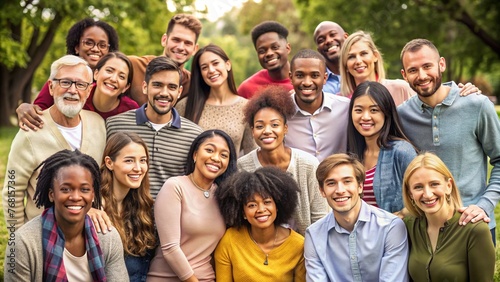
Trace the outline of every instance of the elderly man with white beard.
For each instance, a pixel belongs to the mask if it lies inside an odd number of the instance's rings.
[[[27,131],[19,130],[12,143],[9,155],[3,190],[3,210],[8,229],[11,234],[29,220],[40,214],[42,210],[37,208],[33,201],[33,197],[39,172],[39,164],[53,154],[64,149],[78,150],[93,157],[100,164],[106,139],[106,132],[104,120],[96,113],[82,109],[88,97],[93,86],[92,71],[85,60],[73,55],[66,55],[52,63],[49,81],[49,90],[55,101],[53,106],[43,112],[42,118],[45,126],[37,131]]]

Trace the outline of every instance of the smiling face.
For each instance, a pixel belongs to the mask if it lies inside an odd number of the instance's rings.
[[[230,61],[225,62],[220,56],[212,52],[207,51],[200,56],[199,63],[201,75],[206,84],[212,88],[217,88],[224,84],[227,84],[228,75],[228,71],[231,69],[231,65]]]
[[[287,64],[288,60],[288,56],[290,52],[290,46],[288,42],[284,39],[279,37],[278,33],[274,32],[267,32],[258,37],[255,43],[255,46],[261,66],[265,69],[272,72],[275,71],[281,71]]]
[[[447,179],[440,173],[434,170],[425,168],[419,168],[413,172],[408,181],[409,197],[414,200],[416,206],[426,214],[426,216],[433,215],[442,215],[444,217],[448,216],[450,209],[452,208],[446,200],[446,195],[450,194],[452,190],[452,179]]]
[[[255,193],[243,206],[244,215],[247,221],[248,221],[252,228],[257,228],[264,229],[273,226],[277,216],[277,209],[276,205],[274,201],[271,197],[263,197],[259,194]]]
[[[353,76],[355,81],[357,85],[365,81],[376,81],[377,77],[376,76],[375,64],[378,60],[378,53],[374,53],[367,43],[362,41],[358,41],[352,45],[347,55],[347,69],[349,73]]]
[[[113,174],[113,187],[120,189],[134,189],[139,188],[148,169],[146,149],[141,145],[133,142],[131,142],[120,150],[119,154],[116,157],[114,161],[108,156],[105,157],[105,165]]]
[[[223,174],[226,170],[229,162],[230,154],[229,146],[224,138],[216,134],[215,136],[208,138],[200,144],[199,148],[196,151],[193,156],[195,162],[195,166],[193,174],[195,179],[203,178],[203,180],[196,183],[205,183],[212,182],[219,176]]]
[[[279,112],[274,109],[270,108],[263,108],[256,113],[254,117],[254,121],[252,129],[252,133],[255,141],[258,146],[263,150],[271,151],[283,145],[283,141],[288,128],[283,117]]]
[[[62,228],[68,228],[80,224],[84,224],[85,216],[90,209],[94,198],[94,193],[93,180],[91,172],[82,166],[76,165],[69,166],[63,167],[58,170],[52,183],[52,187],[49,191],[49,200],[54,203],[55,216],[58,225]]]
[[[161,43],[164,48],[164,55],[170,58],[181,66],[191,58],[198,49],[198,45],[196,42],[196,36],[195,32],[184,26],[179,24],[175,24],[172,30],[168,35],[164,34],[161,40]]]
[[[85,102],[89,95],[93,85],[89,85],[86,90],[78,90],[74,82],[70,87],[66,89],[60,86],[60,82],[58,81],[49,80],[49,90],[54,99],[54,104],[59,112],[67,118],[72,118],[78,115],[85,104]],[[58,71],[54,79],[63,79],[73,81],[88,83],[92,82],[92,79],[89,75],[87,67],[82,64],[71,66],[62,66]]]
[[[355,128],[365,139],[369,139],[378,138],[381,130],[385,122],[385,116],[375,101],[368,95],[364,95],[355,99],[353,103],[352,116],[352,121]]]
[[[426,98],[434,95],[440,87],[442,82],[442,72],[444,72],[446,68],[446,64],[444,58],[440,57],[438,53],[427,46],[423,46],[420,50],[413,52],[408,51],[404,53],[402,60],[404,68],[401,72],[404,78],[409,84],[412,89],[422,98]]]
[[[326,22],[318,26],[314,35],[317,48],[318,52],[324,56],[327,61],[334,63],[338,63],[340,54],[341,47],[345,40],[347,35],[342,28],[338,25],[332,22]]]
[[[322,101],[322,92],[323,86],[326,81],[326,68],[323,62],[314,58],[295,58],[291,67],[290,78],[296,94],[296,100],[300,108],[306,105],[315,106],[315,108],[320,108]]]
[[[75,48],[76,54],[88,62],[90,67],[94,69],[96,65],[101,58],[109,52],[109,48],[104,50],[99,49],[98,44],[101,43],[106,45],[110,43],[107,35],[105,31],[101,28],[97,26],[93,26],[84,30],[81,38],[79,44]],[[97,43],[91,48],[87,47],[82,41],[91,41]]]
[[[329,205],[335,212],[342,216],[348,216],[352,214],[358,215],[361,205],[361,198],[360,196],[363,190],[362,185],[356,179],[355,173],[352,165],[346,164],[341,164],[331,169],[328,173],[320,188],[320,191],[323,197],[326,198]]]
[[[109,58],[101,69],[95,70],[94,75],[96,82],[96,87],[99,92],[105,95],[112,97],[117,97],[121,94],[125,92],[130,86],[127,80],[128,79],[129,69],[127,64],[122,60],[118,58]]]
[[[146,109],[146,114],[149,120],[156,123],[167,123],[171,118],[171,110],[177,101],[182,91],[182,86],[179,85],[180,81],[180,76],[178,72],[173,70],[164,70],[152,74],[149,83],[143,82],[143,93],[148,96],[148,105]]]

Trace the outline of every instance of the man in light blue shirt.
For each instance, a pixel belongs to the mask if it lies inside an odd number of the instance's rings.
[[[348,119],[349,99],[341,96],[328,94],[323,90],[326,76],[326,67],[324,57],[316,51],[308,49],[302,49],[291,59],[290,75],[290,79],[294,89],[294,93],[291,96],[296,108],[296,112],[288,121],[288,131],[284,141],[288,146],[302,150],[311,154],[321,161],[330,155],[335,153],[346,152],[347,142],[347,129]]]
[[[326,82],[323,89],[326,93],[330,93],[338,95],[340,92],[340,51],[344,40],[348,37],[348,33],[345,32],[341,26],[334,22],[328,21],[322,21],[316,28],[314,32],[314,40],[316,44],[318,52],[325,58],[327,67],[327,73]]]
[[[418,95],[413,97],[397,108],[406,134],[413,143],[421,150],[433,152],[440,157],[452,173],[458,187],[464,204],[468,208],[462,208],[463,213],[459,221],[461,225],[470,221],[475,222],[482,220],[488,222],[495,243],[495,225],[494,209],[500,198],[500,123],[493,105],[486,96],[478,95],[460,96],[458,87],[454,82],[442,83],[442,74],[446,68],[446,62],[432,42],[425,39],[414,39],[406,44],[401,54],[403,68],[401,72],[404,78]],[[487,162],[488,156],[493,167],[488,184],[487,179],[488,167]]]
[[[311,225],[306,231],[304,253],[308,281],[361,281],[365,282],[376,281],[408,281],[407,265],[409,252],[406,227],[401,219],[390,213],[365,203],[362,199],[365,171],[363,165],[353,157],[345,154],[334,154],[322,161],[318,167],[316,173],[322,195],[326,198],[333,211],[323,218]]]

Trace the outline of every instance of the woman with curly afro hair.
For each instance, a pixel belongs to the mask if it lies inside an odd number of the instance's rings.
[[[315,178],[316,169],[319,163],[315,157],[298,149],[287,147],[283,141],[288,129],[287,119],[295,113],[295,107],[288,91],[280,86],[267,86],[249,100],[244,111],[246,121],[252,130],[253,137],[259,148],[238,159],[238,169],[252,172],[261,167],[274,166],[291,175],[298,184],[300,191],[297,208],[289,222],[291,228],[304,236],[307,227],[328,213],[329,209],[326,201],[320,194],[318,183]]]
[[[229,228],[219,243],[215,252],[216,276],[216,281],[259,281],[264,277],[269,281],[305,281],[305,267],[303,254],[304,238],[296,232],[281,225],[288,222],[297,206],[299,189],[295,180],[286,173],[275,167],[270,166],[257,169],[253,172],[242,171],[229,177],[216,192],[216,197],[222,214]]]

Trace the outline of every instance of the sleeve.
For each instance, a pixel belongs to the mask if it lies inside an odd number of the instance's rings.
[[[243,136],[241,146],[242,149],[244,154],[247,154],[253,150],[257,148],[257,146],[254,140],[251,128],[246,123],[245,128],[243,134]]]
[[[132,64],[134,70],[132,82],[130,87],[128,91],[127,90],[127,95],[135,101],[136,101],[139,106],[143,105],[147,100],[147,96],[143,94],[142,88],[142,84],[145,78],[145,73],[146,67],[149,62],[149,60],[145,57],[132,56],[128,56],[128,57]]]
[[[117,131],[114,127],[113,125],[115,122],[113,121],[116,116],[112,116],[114,117],[110,117],[105,121],[106,131],[106,135],[107,135],[106,139],[109,139],[110,136]]]
[[[47,109],[53,105],[54,104],[54,100],[51,94],[50,93],[49,86],[49,82],[47,81],[43,86],[40,91],[33,103],[34,104],[40,106],[43,110]]]
[[[33,257],[30,255],[30,251],[23,236],[20,232],[16,232],[14,237],[17,241],[9,241],[6,246],[4,266],[4,278],[6,282],[29,281],[35,281],[36,277],[35,273],[37,268],[32,269],[29,263],[33,261]],[[39,267],[43,267],[43,261]]]
[[[489,180],[489,182],[484,193],[476,204],[486,211],[493,211],[500,198],[500,141],[500,121],[493,105],[488,99],[485,99],[480,113],[479,114],[480,120],[479,118],[477,129],[475,133],[478,137],[480,143],[482,144],[483,150],[490,160],[490,164],[493,166]],[[494,214],[489,214],[490,217],[494,217]]]
[[[105,265],[105,270],[107,281],[129,282],[129,276],[124,274],[128,273],[126,267],[124,259],[124,255],[123,246],[119,235],[115,228],[109,233],[101,236],[106,239],[102,242],[106,242]]]
[[[16,230],[24,224],[25,210],[24,199],[26,195],[30,179],[37,165],[35,162],[35,153],[30,139],[25,136],[29,133],[18,132],[12,143],[8,159],[6,172],[2,194],[3,198],[2,204],[3,206],[4,216],[8,227],[15,226]],[[39,132],[35,134],[44,134]]]
[[[302,257],[294,270],[294,277],[293,281],[296,282],[305,282],[306,280],[306,275],[305,260],[303,256]]]
[[[310,282],[323,281],[329,281],[329,279],[325,269],[316,251],[312,238],[314,234],[311,234],[310,229],[307,229],[305,238],[304,247],[304,254],[306,273],[306,281]]]
[[[320,191],[319,184],[316,178],[316,170],[318,166],[318,162],[316,159],[311,165],[311,167],[307,177],[307,182],[309,196],[310,212],[311,224],[322,218],[329,212],[329,206],[325,198],[321,195]]]
[[[216,282],[229,282],[233,281],[232,265],[231,260],[230,252],[231,244],[231,240],[227,232],[222,238],[217,247],[214,254],[215,262],[215,266]]]
[[[409,279],[407,267],[409,251],[407,235],[407,231],[404,222],[399,218],[395,218],[392,222],[386,235],[385,241],[384,252],[381,263],[379,276],[381,281],[409,281]]]
[[[390,212],[396,212],[402,210],[404,207],[404,203],[402,195],[402,189],[401,189],[403,182],[404,174],[407,168],[410,163],[417,155],[417,154],[413,146],[409,143],[405,141],[401,141],[401,144],[395,152],[394,162],[397,181],[394,182],[400,185],[397,187],[392,188],[397,190],[393,192],[398,196],[394,198],[397,202],[390,206],[395,209]]]
[[[160,242],[160,247],[164,258],[168,264],[179,278],[181,280],[185,280],[195,274],[180,246],[181,236],[182,197],[183,197],[179,181],[174,177],[168,179],[160,190],[155,201],[154,209],[155,221]]]
[[[474,225],[472,230],[468,239],[467,249],[469,270],[469,281],[492,281],[495,271],[495,250],[488,225],[482,221]]]

